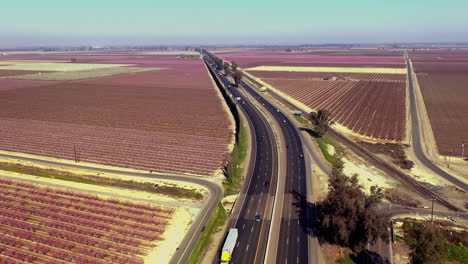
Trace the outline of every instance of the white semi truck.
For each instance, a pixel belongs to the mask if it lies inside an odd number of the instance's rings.
[[[221,263],[226,264],[230,262],[232,255],[234,249],[238,238],[238,229],[236,228],[231,228],[228,234],[222,249],[221,258]]]

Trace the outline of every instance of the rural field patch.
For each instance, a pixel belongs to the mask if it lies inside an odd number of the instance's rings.
[[[259,78],[266,79],[266,78],[273,79],[329,79],[335,77],[339,79],[343,79],[347,80],[356,81],[362,80],[363,81],[371,81],[394,82],[406,82],[406,74],[396,74],[374,73],[353,73],[345,72],[341,73],[337,72],[291,72],[269,71],[249,71],[249,73]]]
[[[418,79],[422,92],[423,97],[433,131],[439,153],[442,155],[448,155],[461,156],[461,142],[468,139],[468,78],[467,74],[443,74],[432,73],[430,74],[418,74]]]
[[[53,81],[47,81],[27,80],[6,79],[0,79],[0,92],[12,89],[23,88],[28,88],[38,86],[54,84],[57,82]]]
[[[65,81],[85,79],[91,79],[101,77],[134,73],[148,71],[160,70],[162,68],[153,68],[131,67],[114,67],[110,68],[101,68],[89,70],[82,70],[70,71],[38,73],[29,74],[10,77],[9,78],[21,79],[36,80],[48,80]]]
[[[16,76],[21,75],[25,75],[38,73],[41,71],[31,71],[13,70],[1,70],[0,68],[0,78],[3,77]]]
[[[335,81],[300,79],[263,79],[266,83],[290,96],[294,99],[315,110],[324,109],[331,111],[333,120],[338,123],[361,135],[371,138],[384,140],[397,141],[402,141],[405,137],[405,127],[406,109],[405,105],[406,87],[406,83],[402,82],[381,82],[359,81]]]
[[[316,67],[286,66],[259,66],[255,67],[246,69],[248,71],[280,71],[303,72],[327,72],[350,73],[373,73],[394,74],[405,74],[407,69],[401,68],[364,68],[342,67]]]
[[[446,155],[461,156],[462,152],[461,145],[464,140],[468,140],[468,89],[468,52],[465,50],[429,50],[425,51],[418,51],[409,53],[417,77],[433,132],[439,154]],[[465,158],[467,153],[465,150]]]
[[[173,219],[176,208],[124,200],[100,198],[94,195],[53,188],[5,179],[0,179],[0,228],[2,235],[0,239],[0,258],[10,263],[22,262],[29,263],[80,263],[99,264],[104,263],[143,264],[145,256],[165,240],[164,235],[166,229]]]
[[[118,67],[125,66],[132,66],[128,64],[101,64],[69,63],[57,63],[43,62],[39,63],[35,62],[29,63],[23,63],[0,67],[0,70],[18,70],[41,71],[71,71],[90,70],[106,68]]]
[[[173,65],[172,69],[154,70],[150,68],[138,68],[139,72],[123,75],[65,82],[55,81],[0,79],[0,87],[8,87],[0,90],[0,149],[15,152],[73,160],[75,147],[80,160],[93,163],[172,174],[200,175],[207,176],[214,175],[225,164],[233,139],[233,126],[220,96],[213,84],[204,65],[200,63],[196,65]],[[37,87],[27,87],[27,85],[35,85],[48,84]],[[64,72],[71,74],[77,74],[73,72]]]
[[[205,89],[212,86],[211,80],[207,78],[206,73],[203,68],[190,66],[182,68],[182,67],[169,68],[157,71],[152,71],[140,72],[130,75],[106,77],[96,79],[84,80],[78,82],[83,83],[106,85],[127,85],[160,87],[171,87],[171,89],[186,88]]]

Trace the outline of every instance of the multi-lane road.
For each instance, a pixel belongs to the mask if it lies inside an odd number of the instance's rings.
[[[257,93],[254,89],[244,82],[238,87],[234,86],[226,76],[221,75],[214,63],[207,58],[208,64],[222,84],[236,100],[242,111],[250,121],[255,132],[255,148],[256,154],[253,172],[246,184],[245,198],[241,199],[242,205],[238,218],[234,219],[232,226],[239,229],[239,239],[234,251],[232,263],[263,263],[266,258],[276,263],[309,263],[309,215],[308,210],[306,168],[301,138],[297,129],[288,117]],[[281,164],[281,159],[277,159],[278,147],[271,126],[276,127],[284,145],[279,148],[285,151],[284,174],[278,169],[278,163]],[[282,209],[278,216],[280,219],[278,227],[270,225],[274,201],[276,206]],[[268,241],[270,232],[279,232],[276,241]],[[277,251],[266,253],[267,245],[275,247]],[[276,192],[280,192],[281,200],[273,201],[277,194]],[[263,215],[257,223],[255,215]]]
[[[277,171],[277,149],[273,133],[267,121],[255,106],[236,88],[235,89],[229,79],[224,76],[220,76],[218,69],[211,61],[207,62],[212,71],[215,78],[218,78],[220,84],[226,89],[236,102],[251,126],[253,139],[252,153],[254,153],[254,162],[251,164],[253,167],[249,176],[238,200],[241,204],[240,211],[229,226],[239,229],[239,234],[238,241],[235,247],[231,263],[263,263],[266,247],[268,240],[268,233],[270,226],[270,219],[268,215],[271,210],[276,188]],[[258,214],[259,219],[255,219]]]
[[[283,190],[279,190],[285,193],[282,203],[282,208],[281,223],[279,229],[279,241],[281,245],[277,247],[277,252],[276,263],[309,263],[308,226],[308,212],[306,172],[304,154],[302,146],[302,141],[296,128],[290,119],[261,96],[251,87],[247,83],[243,82],[243,87],[263,105],[275,119],[280,124],[281,132],[285,140],[287,157],[285,186]]]

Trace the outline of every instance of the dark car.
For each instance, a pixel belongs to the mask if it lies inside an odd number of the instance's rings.
[[[257,214],[255,217],[255,220],[256,222],[260,222],[261,220],[261,214]]]

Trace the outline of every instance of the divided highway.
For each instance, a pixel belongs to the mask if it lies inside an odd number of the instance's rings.
[[[278,244],[274,263],[309,263],[309,214],[308,210],[306,168],[301,139],[296,128],[289,118],[267,101],[245,82],[239,87],[234,87],[225,75],[219,78],[232,95],[239,100],[237,101],[242,110],[248,117],[254,126],[256,142],[256,152],[255,167],[250,182],[246,183],[248,187],[247,194],[238,219],[233,225],[239,229],[239,242],[234,251],[232,263],[263,263],[265,259],[266,247],[269,237],[267,237],[268,230],[271,228],[270,232],[279,232],[279,240],[270,242]],[[278,171],[276,158],[278,150],[269,124],[254,104],[260,104],[278,124],[285,143],[281,148],[286,151],[286,175],[278,175],[284,178],[284,185],[279,185],[278,192],[284,192],[284,198],[280,201],[275,201],[275,205],[282,207],[280,226],[270,226],[271,219],[269,219],[272,203],[269,202],[268,197],[274,197],[276,188]],[[262,214],[261,224],[255,221],[256,214]],[[220,76],[219,72],[213,62],[207,59],[213,66],[216,75]],[[244,92],[248,93],[252,96],[245,96]],[[258,101],[253,103],[250,98]]]
[[[239,107],[243,112],[251,125],[254,137],[252,151],[255,154],[252,173],[246,180],[245,186],[238,200],[242,205],[238,217],[234,218],[230,226],[239,229],[238,240],[230,263],[263,263],[265,255],[266,246],[268,241],[268,233],[270,226],[270,221],[268,214],[272,208],[272,203],[276,190],[277,168],[277,150],[274,136],[267,121],[256,108],[240,91],[232,86],[231,82],[224,76],[220,76],[216,66],[207,58],[208,65],[221,83],[232,95],[235,99]],[[258,214],[262,219],[255,219]]]
[[[279,230],[280,234],[277,254],[276,263],[309,263],[309,252],[308,235],[309,217],[307,198],[307,187],[305,163],[302,142],[298,132],[289,118],[262,97],[250,86],[243,81],[242,86],[263,105],[277,121],[280,125],[282,133],[285,139],[287,156],[287,168],[285,189],[281,190],[286,194],[283,201],[283,211],[281,223]]]

